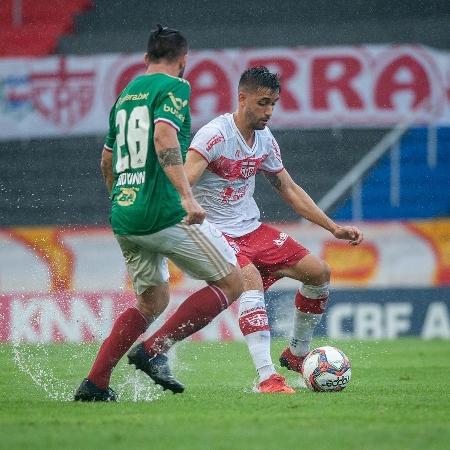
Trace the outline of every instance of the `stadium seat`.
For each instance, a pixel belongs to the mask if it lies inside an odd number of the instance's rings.
[[[55,49],[60,36],[73,30],[74,15],[90,7],[91,0],[58,0],[51,2],[34,2],[30,0],[22,0],[21,21],[19,27],[13,23],[13,0],[7,0],[0,3],[0,21],[3,25],[0,30],[0,56],[40,56],[52,53]]]

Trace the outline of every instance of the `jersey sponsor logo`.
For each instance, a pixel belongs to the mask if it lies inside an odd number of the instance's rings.
[[[209,151],[217,144],[224,141],[224,137],[221,135],[215,135],[217,136],[213,136],[207,143],[206,147],[206,151]]]
[[[227,187],[223,189],[221,199],[222,204],[227,204],[231,203],[236,202],[245,196],[248,187],[249,186],[245,185],[235,189],[231,186],[227,186]]]
[[[164,104],[163,107],[163,111],[169,113],[173,115],[182,122],[184,122],[185,118],[186,117],[182,114],[175,108],[166,104]]]
[[[284,244],[288,237],[288,236],[286,233],[282,232],[280,232],[279,238],[273,240],[274,244],[280,247]]]
[[[139,189],[137,188],[121,188],[119,193],[117,197],[117,203],[119,206],[123,206],[125,207],[133,205],[136,199],[137,193]]]
[[[259,158],[249,158],[242,160],[237,160],[229,159],[223,156],[222,156],[210,163],[209,168],[210,170],[218,175],[222,178],[232,181],[239,179],[246,179],[250,178],[256,174],[258,168],[265,159],[265,157]]]
[[[281,153],[278,145],[274,138],[273,140],[272,138],[272,148],[274,152],[276,158],[281,164],[282,162]]]
[[[139,94],[128,94],[123,97],[119,98],[118,103],[117,101],[118,106],[122,105],[125,102],[130,101],[147,100],[149,95],[149,93],[144,93],[140,92]]]
[[[129,173],[124,173],[120,174],[117,181],[116,186],[129,185],[140,185],[145,183],[145,173],[146,172],[142,171],[141,172]]]
[[[181,110],[182,108],[187,106],[188,102],[188,100],[184,100],[180,98],[173,96],[175,95],[171,92],[169,92],[168,95],[169,98],[172,102],[174,106],[177,110]]]

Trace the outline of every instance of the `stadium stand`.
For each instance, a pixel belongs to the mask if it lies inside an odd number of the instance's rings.
[[[370,2],[354,0],[350,14],[346,0],[331,2],[320,0],[285,1],[278,9],[268,0],[215,2],[213,9],[207,0],[191,1],[187,15],[185,2],[174,0],[144,2],[137,0],[128,0],[124,16],[123,2],[96,0],[91,9],[76,18],[74,35],[60,37],[57,54],[92,54],[106,52],[142,52],[150,29],[157,21],[186,30],[192,48],[248,47],[388,43],[419,43],[446,49],[450,48],[450,33],[441,32],[450,24],[450,9],[448,1],[438,0],[419,2],[378,0]],[[0,222],[5,225],[48,224],[107,224],[108,204],[98,167],[103,136],[89,136],[84,138],[46,139],[17,142],[0,142],[0,152],[6,168],[0,186],[8,201],[0,203]],[[387,129],[338,129],[278,130],[274,133],[281,146],[285,165],[293,176],[317,201],[360,159],[382,138]],[[34,39],[40,46],[47,42],[45,50],[32,50],[37,54],[51,51],[55,45],[47,40],[70,29],[74,14],[86,9],[92,3],[88,0],[65,0],[63,8],[57,8],[50,14],[48,5],[24,0],[24,27],[39,27],[34,37],[45,34],[45,39]],[[265,220],[295,220],[296,216],[261,179],[258,184],[257,195]],[[335,217],[348,218],[351,214],[347,203]],[[23,48],[8,43],[8,49],[21,56]],[[5,6],[9,1],[0,6],[1,18],[10,13]],[[20,162],[15,158],[18,146],[25,158]],[[46,17],[51,17],[56,29],[51,31]],[[79,167],[80,152],[86,165]],[[380,209],[374,209],[370,218],[375,218]],[[11,32],[11,25],[3,29],[1,33]],[[438,214],[444,214],[445,208],[440,207]],[[4,47],[6,37],[4,33],[2,40]],[[207,6],[211,13],[204,13]],[[44,34],[42,23],[47,27]]]
[[[422,2],[401,0],[396,2],[385,0],[356,0],[350,3],[345,0],[286,0],[274,7],[273,2],[265,0],[229,0],[225,2],[214,2],[213,7],[209,0],[197,0],[189,2],[189,14],[186,14],[186,3],[178,0],[143,2],[139,0],[128,0],[125,14],[121,2],[111,2],[107,0],[96,0],[94,9],[77,19],[76,37],[67,36],[61,39],[58,52],[69,54],[79,54],[103,52],[128,52],[141,51],[148,34],[149,27],[159,22],[183,29],[189,40],[192,48],[206,48],[239,47],[343,45],[359,43],[419,43],[439,48],[450,48],[450,33],[443,33],[450,22],[450,11],[449,2],[445,0]]]
[[[415,219],[450,216],[450,156],[448,150],[450,146],[450,128],[436,129],[435,139],[428,136],[435,130],[424,128],[415,128],[410,130],[404,135],[399,144],[380,160],[378,164],[369,172],[362,183],[360,204],[356,208],[353,199],[347,199],[341,207],[336,210],[334,217],[339,220],[364,219],[362,220],[397,219],[408,218]],[[354,217],[357,213],[361,217]]]
[[[58,0],[50,2],[23,0],[15,3],[15,0],[3,0],[0,5],[0,56],[43,56],[54,52],[60,36],[65,33],[70,33],[73,29],[73,21],[76,14],[88,9],[91,5],[91,0]]]

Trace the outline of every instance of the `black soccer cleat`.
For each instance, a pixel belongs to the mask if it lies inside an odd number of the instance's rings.
[[[134,364],[136,368],[141,370],[145,373],[157,384],[163,387],[164,390],[169,389],[175,394],[184,392],[184,386],[179,381],[175,379],[171,372],[168,362],[168,358],[162,354],[158,354],[152,357],[146,352],[142,343],[133,347],[127,355],[130,364]]]
[[[96,385],[86,378],[85,378],[80,385],[76,391],[74,397],[74,401],[93,402],[116,402],[117,398],[116,394],[111,388],[103,389],[98,388]]]

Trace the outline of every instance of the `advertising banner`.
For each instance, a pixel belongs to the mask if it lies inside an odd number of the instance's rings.
[[[368,46],[351,47],[234,49],[191,51],[186,76],[192,86],[191,107],[193,127],[199,128],[217,115],[234,110],[236,103],[237,84],[242,71],[251,66],[264,65],[280,74],[282,82],[282,94],[269,126],[282,129],[317,126],[322,127],[389,127],[409,117],[413,111],[420,110],[413,122],[420,124],[450,125],[450,53],[419,46]],[[142,54],[104,54],[88,56],[56,56],[45,58],[13,58],[0,60],[0,140],[75,135],[106,134],[109,111],[118,95],[128,82],[145,71]]]
[[[448,338],[448,312],[450,300],[450,220],[371,223],[360,224],[366,239],[359,247],[352,247],[317,227],[303,224],[276,224],[280,231],[280,243],[286,232],[329,263],[332,269],[333,294],[324,324],[326,333],[332,337],[388,338],[403,335],[414,334],[429,338],[435,337]],[[17,227],[0,230],[0,341],[51,342],[64,341],[75,342],[101,339],[107,335],[116,316],[128,306],[134,303],[134,296],[119,247],[110,229],[102,228]],[[300,282],[284,279],[276,283],[267,297],[274,334],[287,333],[286,323],[292,316],[292,302]],[[237,318],[238,305],[236,304],[219,316],[215,322],[196,335],[196,339],[241,339]],[[171,303],[162,320],[193,291],[204,284],[186,277],[176,266],[170,264]]]

